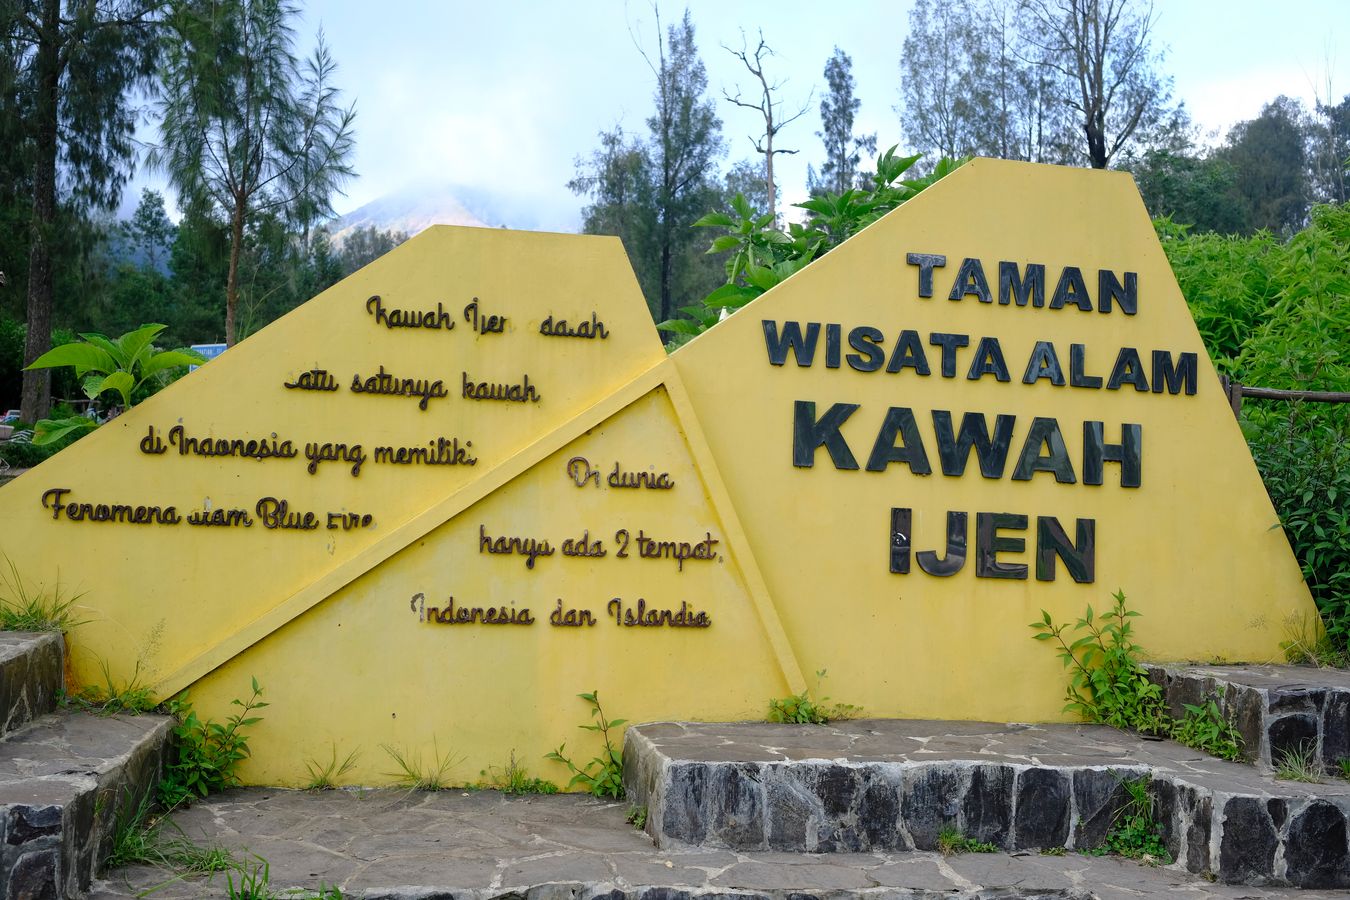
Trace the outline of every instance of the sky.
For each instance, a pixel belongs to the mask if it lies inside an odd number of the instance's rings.
[[[579,228],[583,200],[566,189],[577,162],[598,146],[597,133],[618,126],[641,133],[651,110],[655,78],[638,48],[653,52],[657,18],[648,0],[382,0],[307,0],[297,29],[297,51],[308,52],[320,27],[339,65],[336,81],[357,108],[355,178],[334,205],[341,214],[392,192],[425,185],[465,185],[494,198],[516,226],[562,231]],[[804,200],[807,163],[819,165],[825,153],[817,136],[824,65],[836,45],[851,56],[860,108],[856,131],[877,134],[879,149],[901,143],[898,63],[912,1],[687,0],[729,150],[723,164],[755,156],[750,138],[762,130],[758,112],[737,109],[720,99],[723,91],[751,90],[751,77],[725,48],[763,37],[777,54],[766,63],[769,76],[782,82],[784,106],[809,106],[808,113],[780,134],[779,143],[800,153],[776,158],[786,201]],[[1156,0],[1155,45],[1166,52],[1163,70],[1174,78],[1174,92],[1200,127],[1217,141],[1233,123],[1259,115],[1262,104],[1282,93],[1311,102],[1350,93],[1350,3],[1341,0]],[[669,25],[685,8],[668,0],[661,7],[662,22]]]

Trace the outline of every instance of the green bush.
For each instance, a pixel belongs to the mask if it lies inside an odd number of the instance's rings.
[[[1310,225],[1283,244],[1265,232],[1250,238],[1187,234],[1185,229],[1162,219],[1157,224],[1160,237],[1216,368],[1245,385],[1273,388],[1350,392],[1350,207],[1319,206],[1312,209]],[[1343,657],[1350,648],[1350,441],[1350,404],[1246,399],[1240,422],[1276,511],[1318,607],[1333,651]]]

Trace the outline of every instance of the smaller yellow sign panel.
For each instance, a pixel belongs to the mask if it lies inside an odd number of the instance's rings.
[[[198,682],[192,694],[208,708],[222,708],[256,675],[267,691],[266,727],[257,728],[248,777],[260,783],[301,784],[303,759],[326,760],[359,752],[351,783],[382,783],[400,772],[388,753],[455,760],[451,781],[473,783],[488,766],[504,767],[511,753],[533,773],[566,781],[566,771],[543,756],[565,741],[582,763],[594,755],[593,740],[576,726],[589,715],[576,693],[598,688],[607,713],[616,718],[634,710],[676,718],[760,718],[765,699],[788,690],[726,539],[725,528],[709,502],[664,390],[657,389],[476,504]]]

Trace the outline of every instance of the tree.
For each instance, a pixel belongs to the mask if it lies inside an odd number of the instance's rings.
[[[146,82],[155,67],[157,0],[65,0],[3,0],[0,4],[0,40],[13,55],[0,69],[0,76],[13,79],[9,88],[23,117],[20,135],[31,166],[32,207],[28,223],[28,246],[25,362],[31,363],[51,346],[54,288],[53,246],[58,209],[58,167],[62,183],[70,186],[67,200],[77,205],[115,206],[134,155],[135,114],[128,95]],[[32,422],[47,415],[50,404],[50,373],[46,370],[24,371],[21,405],[24,419]]]
[[[166,170],[185,207],[195,207],[228,221],[230,246],[225,293],[225,343],[237,341],[240,262],[245,245],[245,230],[253,225],[255,214],[281,212],[307,224],[331,210],[331,196],[353,172],[350,163],[354,106],[340,107],[338,90],[332,82],[336,67],[320,32],[315,53],[302,67],[293,54],[293,21],[299,10],[286,0],[173,0],[163,77],[161,140],[154,160]]]
[[[1151,48],[1151,31],[1154,19],[1151,5],[1144,8],[1139,0],[1025,0],[1029,43],[1040,51],[1038,64],[1060,74],[1073,87],[1063,101],[1077,114],[1091,167],[1103,168],[1139,134],[1145,134],[1178,111],[1170,107],[1171,79],[1156,72],[1158,57]]]
[[[1330,203],[1344,203],[1350,199],[1350,94],[1336,104],[1319,101],[1317,105],[1318,122],[1315,128],[1311,154],[1313,185],[1317,197],[1320,201]]]
[[[876,134],[862,136],[853,134],[854,120],[862,102],[854,96],[854,81],[851,71],[852,59],[837,46],[823,70],[828,89],[820,104],[822,128],[817,134],[825,144],[826,158],[818,175],[808,167],[808,186],[813,194],[823,191],[841,193],[861,183],[859,167],[862,153],[874,153],[876,149]]]
[[[955,157],[977,154],[976,142],[980,133],[972,115],[975,103],[976,67],[972,54],[955,50],[982,33],[976,28],[969,4],[917,0],[910,12],[908,33],[903,43],[900,62],[902,106],[901,117],[906,138],[915,149]]]
[[[764,181],[768,212],[777,215],[777,191],[773,172],[774,156],[778,154],[797,154],[797,149],[774,148],[775,138],[785,127],[805,114],[808,107],[804,105],[796,112],[783,119],[781,101],[774,101],[774,93],[782,88],[784,81],[770,82],[764,72],[764,57],[775,55],[765,41],[761,30],[755,51],[749,51],[742,32],[742,48],[738,51],[724,46],[732,55],[738,58],[759,83],[757,102],[746,101],[739,89],[734,96],[724,90],[725,99],[737,106],[759,112],[763,122],[763,136],[750,138],[757,153],[763,156]]]
[[[656,78],[655,110],[647,120],[648,138],[629,137],[620,127],[600,134],[601,146],[587,158],[576,160],[577,173],[567,186],[590,200],[583,213],[583,230],[588,233],[616,234],[622,238],[656,320],[669,319],[678,297],[707,290],[703,282],[715,277],[715,267],[705,262],[690,225],[720,197],[714,162],[724,153],[720,121],[707,91],[706,72],[697,51],[693,26],[687,10],[680,23],[662,33],[658,16],[656,57],[638,48]]]
[[[138,253],[144,266],[152,270],[159,271],[166,260],[168,249],[172,243],[177,230],[165,211],[163,194],[149,188],[143,188],[139,203],[130,220],[122,224],[122,231],[131,248]]]
[[[1139,157],[1131,157],[1124,166],[1133,174],[1147,209],[1154,217],[1167,217],[1177,224],[1191,226],[1195,232],[1235,233],[1248,230],[1244,205],[1236,187],[1236,171],[1230,163],[1216,154],[1203,154],[1177,149],[1148,149]]]
[[[1257,118],[1237,124],[1231,130],[1225,145],[1217,154],[1218,158],[1229,164],[1234,172],[1234,187],[1245,209],[1245,230],[1295,231],[1306,224],[1310,199],[1305,142],[1307,132],[1306,115],[1299,101],[1281,96],[1265,106]]]
[[[576,194],[589,196],[591,202],[583,208],[582,232],[590,234],[618,235],[627,251],[640,286],[650,306],[653,298],[660,298],[660,255],[657,249],[657,218],[656,191],[649,148],[638,138],[629,136],[617,124],[613,129],[599,134],[600,146],[585,160],[576,160],[577,175],[566,186]]]
[[[694,42],[694,29],[687,8],[679,25],[669,26],[664,41],[658,32],[656,63],[643,54],[657,79],[656,110],[647,123],[651,132],[652,171],[655,178],[656,224],[660,269],[658,317],[663,321],[671,316],[678,255],[694,243],[690,227],[706,207],[711,165],[724,151],[721,135],[721,125],[712,100],[706,97],[707,75]]]

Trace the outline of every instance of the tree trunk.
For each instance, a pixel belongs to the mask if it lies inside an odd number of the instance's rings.
[[[243,236],[245,210],[243,200],[236,197],[231,219],[231,246],[227,279],[225,332],[226,346],[230,347],[236,344],[238,283],[238,272]]]
[[[663,222],[662,227],[661,254],[660,287],[660,315],[658,321],[668,321],[671,317],[671,301],[672,235],[668,222]]]
[[[27,329],[24,354],[25,365],[30,364],[51,348],[53,285],[50,242],[54,227],[56,204],[56,167],[58,147],[58,93],[60,73],[60,0],[44,0],[40,36],[36,60],[37,84],[35,115],[37,137],[33,177],[33,213],[30,225],[30,252],[27,304]],[[21,419],[31,423],[48,416],[51,402],[51,374],[49,369],[23,372],[21,396]]]

